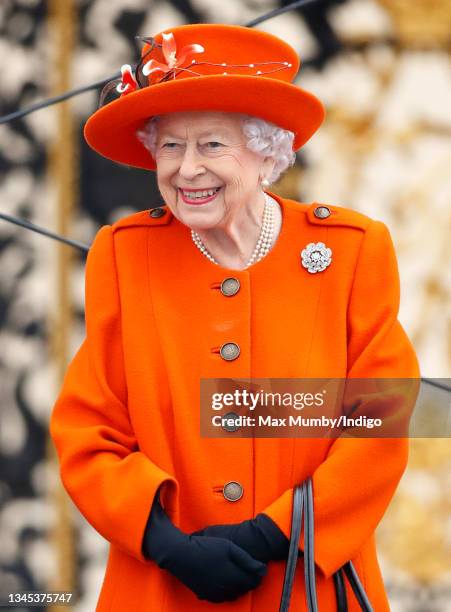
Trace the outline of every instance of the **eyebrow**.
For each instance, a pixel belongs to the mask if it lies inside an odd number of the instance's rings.
[[[199,137],[203,137],[208,136],[213,134],[216,135],[222,135],[222,136],[226,135],[225,129],[220,126],[217,127],[219,128],[212,129],[202,132],[197,136]],[[170,132],[165,132],[163,131],[162,137],[165,137],[178,138],[182,139],[184,137],[177,136],[174,134]]]

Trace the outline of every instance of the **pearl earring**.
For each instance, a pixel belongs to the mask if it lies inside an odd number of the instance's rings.
[[[266,178],[264,178],[263,180],[262,178],[261,185],[264,187],[268,187],[270,184],[269,180]]]

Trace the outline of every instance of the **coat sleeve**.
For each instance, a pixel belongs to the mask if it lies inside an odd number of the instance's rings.
[[[409,444],[408,438],[350,438],[338,437],[333,442],[325,459],[312,474],[314,503],[315,551],[315,562],[325,576],[330,577],[345,563],[354,557],[381,520],[393,496],[407,465]],[[388,229],[381,221],[371,221],[362,239],[348,306],[348,378],[420,378],[419,365],[412,345],[397,318],[400,293],[398,268],[393,245]],[[273,519],[286,536],[290,537],[293,490],[289,489],[262,511]],[[303,550],[304,536],[302,531],[299,548]]]
[[[129,416],[122,344],[120,303],[111,225],[106,225],[99,230],[87,258],[85,280],[85,307],[86,337],[68,367],[50,418],[50,434],[56,448],[63,485],[80,511],[91,525],[107,540],[139,560],[146,562],[141,549],[143,534],[155,494],[161,484],[168,488],[168,494],[174,503],[178,490],[178,482],[140,451]]]

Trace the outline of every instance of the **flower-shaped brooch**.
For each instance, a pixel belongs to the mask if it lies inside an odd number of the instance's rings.
[[[311,273],[321,272],[329,266],[331,262],[332,250],[324,245],[321,241],[316,243],[309,243],[301,252],[302,265]]]
[[[166,74],[172,72],[177,68],[181,67],[184,62],[194,54],[203,53],[205,50],[203,46],[199,44],[195,44],[185,45],[180,51],[177,58],[177,53],[176,44],[173,33],[165,34],[164,32],[162,35],[163,40],[162,45],[162,49],[163,55],[166,61],[166,64],[159,62],[154,59],[149,60],[143,67],[143,75],[148,76],[156,71],[160,71]]]
[[[185,45],[180,51],[177,57],[177,51],[176,44],[173,33],[162,33],[163,42],[161,46],[163,55],[167,63],[166,64],[153,59],[149,60],[142,68],[142,74],[146,77],[158,71],[163,73],[163,77],[168,76],[175,75],[175,71],[180,68],[182,64],[194,54],[205,52],[204,46],[197,44]],[[135,75],[130,65],[126,64],[121,67],[121,79],[116,88],[117,92],[124,95],[137,90],[139,85]]]

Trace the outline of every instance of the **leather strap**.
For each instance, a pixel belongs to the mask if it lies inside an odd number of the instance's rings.
[[[371,605],[352,562],[348,561],[343,567],[345,573],[349,581],[355,595],[361,607],[362,611],[367,612],[373,612],[373,609]]]
[[[340,569],[332,575],[334,580],[336,597],[337,609],[338,612],[348,612],[348,608],[346,591],[344,579],[343,575],[343,571],[340,567]]]
[[[301,483],[304,490],[304,563],[305,585],[308,611],[313,612],[318,612],[318,607],[316,589],[316,578],[314,556],[314,532],[313,509],[313,501],[312,482],[310,478]]]
[[[295,486],[293,494],[293,501],[292,516],[291,533],[289,550],[280,605],[279,612],[288,612],[289,608],[296,567],[299,551],[298,547],[302,524],[303,500],[304,492],[302,486]]]
[[[304,519],[304,568],[307,608],[309,612],[318,612],[318,607],[316,589],[316,571],[314,559],[314,513],[312,480],[309,476],[301,485],[294,486],[293,499],[292,520],[290,544],[279,612],[288,612],[289,608],[297,561],[299,552],[298,548],[302,527],[302,519]],[[337,612],[348,612],[348,607],[344,576],[348,578],[352,589],[363,612],[374,612],[356,571],[351,561],[349,561],[333,575],[336,594]]]

